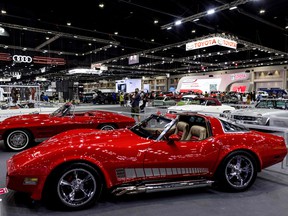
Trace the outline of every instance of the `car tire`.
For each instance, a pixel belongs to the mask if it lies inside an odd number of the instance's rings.
[[[4,139],[5,148],[10,151],[20,151],[26,149],[32,141],[32,136],[30,132],[26,130],[22,130],[18,129],[20,130],[14,130],[7,133]]]
[[[111,124],[103,124],[99,126],[98,129],[103,130],[115,130],[116,128],[116,126]]]
[[[43,193],[43,198],[48,207],[59,209],[68,210],[79,210],[88,208],[95,204],[98,200],[102,192],[103,186],[103,182],[101,177],[95,168],[89,165],[84,163],[73,163],[61,168],[56,170],[48,179],[46,183],[46,187]]]
[[[256,179],[257,175],[257,164],[255,158],[250,153],[243,151],[237,151],[230,154],[224,159],[219,168],[217,172],[216,178],[218,183],[217,185],[222,189],[227,191],[236,192],[241,192],[246,190],[252,186]]]

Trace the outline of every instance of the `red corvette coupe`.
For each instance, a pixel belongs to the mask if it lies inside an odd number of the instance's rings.
[[[41,142],[50,137],[65,131],[73,129],[84,128],[107,130],[112,130],[118,128],[132,127],[135,123],[135,119],[116,113],[101,111],[90,111],[79,113],[72,112],[75,107],[71,104],[67,103],[52,113],[50,114],[29,114],[10,117],[0,122],[0,140],[4,140],[5,148],[12,151],[19,151],[29,147],[33,144]]]
[[[130,194],[197,187],[202,186],[216,186],[231,191],[243,191],[249,188],[254,182],[258,172],[267,167],[280,162],[285,158],[287,151],[283,137],[249,130],[214,117],[190,113],[192,114],[181,114],[172,119],[159,115],[152,115],[129,129],[122,129],[106,131],[91,129],[81,129],[64,132],[49,139],[39,145],[16,154],[7,161],[7,188],[17,191],[26,192],[35,200],[43,199],[47,203],[73,210],[86,208],[96,202],[103,193],[107,192],[117,195]]]

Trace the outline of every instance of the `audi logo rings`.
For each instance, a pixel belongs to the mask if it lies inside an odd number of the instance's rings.
[[[31,63],[32,61],[32,57],[28,56],[16,55],[14,55],[12,59],[13,59],[13,61],[20,63]]]

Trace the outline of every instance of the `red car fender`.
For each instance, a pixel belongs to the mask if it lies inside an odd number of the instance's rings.
[[[262,166],[262,160],[259,153],[252,148],[251,143],[247,142],[248,141],[243,140],[243,134],[233,134],[235,135],[230,134],[229,136],[235,136],[235,138],[234,142],[239,143],[236,145],[230,145],[230,143],[225,143],[225,136],[228,136],[224,134],[222,134],[224,135],[217,138],[219,139],[214,141],[216,142],[220,142],[221,148],[219,152],[219,156],[212,172],[215,173],[219,167],[219,166],[224,159],[230,154],[233,152],[241,150],[239,151],[246,151],[252,153],[255,157],[260,166],[261,167],[258,167],[259,170]]]

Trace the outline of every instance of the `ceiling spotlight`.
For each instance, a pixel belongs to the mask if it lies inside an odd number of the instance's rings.
[[[192,21],[195,22],[199,21],[199,18],[197,18]]]
[[[70,26],[71,26],[71,22],[67,22],[67,25]]]
[[[182,24],[182,21],[181,20],[177,20],[175,23],[176,26]]]
[[[158,20],[154,20],[154,24],[157,24],[159,21]]]
[[[100,8],[104,8],[104,4],[102,3],[100,3],[99,6]]]
[[[195,33],[196,31],[197,30],[192,30],[192,33]]]
[[[170,25],[167,29],[167,30],[171,30],[172,28]]]
[[[287,29],[288,29],[288,25],[284,28]]]
[[[207,11],[207,15],[210,15],[215,13],[215,9],[211,9]]]
[[[263,9],[259,11],[260,14],[264,14],[265,12],[265,10]]]
[[[154,42],[154,39],[151,39],[152,42]]]
[[[1,10],[1,14],[6,14],[7,13],[6,10]]]
[[[118,35],[118,32],[114,32],[115,35]]]
[[[230,8],[228,9],[231,10],[237,9],[237,6],[234,6]]]

